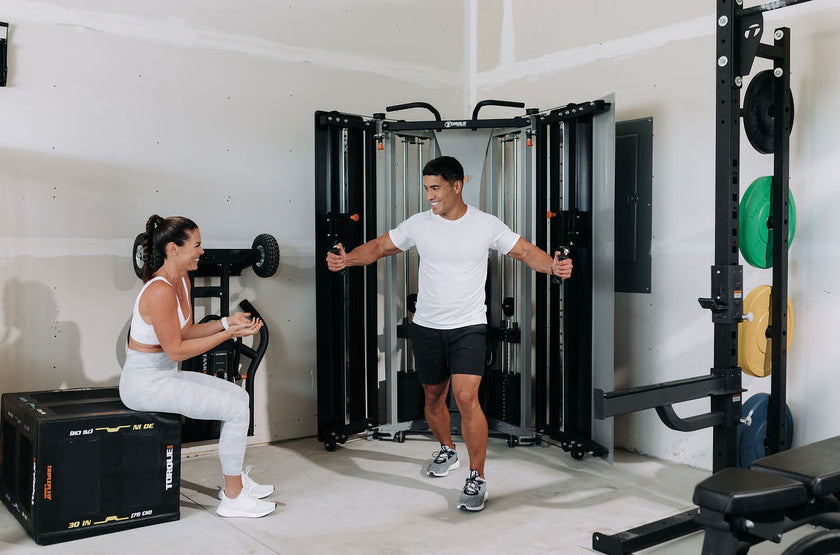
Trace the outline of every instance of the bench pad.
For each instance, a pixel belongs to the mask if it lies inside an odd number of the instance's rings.
[[[756,461],[751,465],[751,469],[763,472],[775,474],[799,481],[807,488],[811,497],[820,497],[840,492],[840,436],[800,447],[765,457]]]
[[[740,468],[727,468],[696,484],[693,501],[700,507],[725,514],[750,514],[784,510],[807,502],[807,493],[801,482],[773,473],[757,472]]]

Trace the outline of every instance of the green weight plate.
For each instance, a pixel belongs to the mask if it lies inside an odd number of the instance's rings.
[[[758,178],[751,183],[741,200],[739,218],[739,245],[742,256],[750,265],[760,268],[768,268],[772,266],[772,230],[768,230],[767,223],[770,213],[770,200],[772,176],[764,176]],[[793,194],[789,191],[788,249],[793,240],[796,224],[796,211]]]

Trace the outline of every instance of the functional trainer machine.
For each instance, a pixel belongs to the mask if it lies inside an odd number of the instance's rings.
[[[411,215],[426,209],[422,185],[422,168],[427,160],[443,154],[457,157],[465,169],[464,201],[499,217],[514,230],[547,251],[568,245],[575,265],[574,276],[563,285],[550,285],[548,278],[495,252],[489,257],[487,282],[488,340],[484,394],[490,429],[507,438],[509,446],[555,441],[577,459],[587,454],[612,457],[612,422],[592,419],[591,387],[610,388],[613,382],[613,301],[614,279],[613,188],[615,125],[612,96],[550,110],[527,109],[522,115],[503,119],[479,119],[479,111],[487,105],[523,109],[525,104],[491,100],[478,102],[469,120],[442,120],[434,106],[420,102],[387,107],[387,113],[417,108],[430,111],[434,119],[417,121],[394,120],[379,112],[371,117],[324,111],[315,112],[316,255],[318,438],[330,452],[354,433],[402,442],[409,433],[425,433],[422,390],[415,379],[411,351],[403,330],[411,318],[416,292],[417,254],[413,250],[371,265],[334,274],[323,263],[326,252],[340,242],[349,250],[386,232]],[[453,414],[453,428],[459,425],[457,414]]]
[[[708,375],[612,392],[595,388],[594,408],[597,419],[653,408],[666,426],[679,431],[690,431],[713,427],[713,473],[736,466],[738,429],[742,422],[741,396],[743,391],[738,356],[738,327],[744,318],[742,267],[739,262],[739,191],[740,125],[742,115],[748,139],[760,152],[773,154],[773,173],[767,226],[771,231],[766,248],[774,263],[768,335],[770,341],[771,391],[767,411],[765,447],[768,456],[790,448],[789,423],[786,416],[787,292],[789,228],[789,134],[792,126],[793,108],[789,88],[790,30],[784,27],[775,30],[773,44],[762,44],[763,12],[803,2],[808,0],[776,1],[745,9],[740,1],[717,0],[716,43],[716,160],[715,198],[715,263],[711,269],[711,297],[698,299],[702,307],[711,311],[714,328],[714,365]],[[705,524],[697,508],[614,535],[593,533],[593,549],[608,554],[624,554],[647,548],[698,530]],[[752,101],[742,109],[740,99],[744,76],[749,75],[756,56],[773,61],[771,94],[748,94],[744,99]],[[707,413],[686,418],[677,417],[672,404],[709,397],[712,409]]]

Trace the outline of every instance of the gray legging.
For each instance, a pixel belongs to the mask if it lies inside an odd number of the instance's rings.
[[[242,471],[250,413],[248,392],[231,382],[198,372],[180,371],[175,363],[164,353],[144,353],[127,348],[126,361],[121,375],[119,389],[122,402],[131,410],[178,413],[194,419],[215,420],[222,421],[218,450],[224,476],[238,476]]]

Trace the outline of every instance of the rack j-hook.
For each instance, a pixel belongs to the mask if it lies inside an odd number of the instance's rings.
[[[9,24],[5,22],[0,22],[0,86],[6,86],[7,76],[7,55],[8,33]]]

